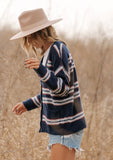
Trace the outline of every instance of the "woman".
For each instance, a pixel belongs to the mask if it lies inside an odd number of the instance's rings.
[[[41,113],[40,132],[45,132],[49,134],[49,146],[48,146],[51,151],[51,160],[74,160],[75,156],[75,152],[80,149],[80,145],[83,134],[83,129],[86,128],[86,124],[83,109],[81,103],[80,95],[75,66],[71,55],[64,42],[60,41],[56,35],[55,31],[52,25],[62,19],[58,19],[49,21],[44,13],[43,9],[36,9],[34,10],[26,11],[22,13],[19,17],[19,21],[21,29],[19,33],[12,37],[11,40],[14,39],[23,38],[23,48],[29,53],[30,48],[35,54],[37,58],[26,58],[25,63],[26,67],[30,69],[34,69],[40,79],[41,85],[41,92],[40,94],[25,101],[21,102],[14,106],[13,111],[15,114],[20,115],[25,112],[37,108],[41,107]],[[41,62],[37,57],[37,49],[40,49],[42,57]]]

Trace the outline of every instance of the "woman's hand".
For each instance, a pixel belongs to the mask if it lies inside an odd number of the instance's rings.
[[[27,111],[27,110],[22,102],[19,103],[15,106],[14,106],[13,110],[12,110],[15,114],[20,115],[25,112]]]
[[[26,68],[33,69],[38,69],[40,64],[40,61],[36,58],[29,58],[25,60],[25,62]]]

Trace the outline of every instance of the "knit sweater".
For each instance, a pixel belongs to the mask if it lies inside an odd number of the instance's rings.
[[[50,134],[59,135],[66,135],[74,133],[84,128],[86,128],[86,123],[83,108],[81,102],[79,86],[77,79],[76,69],[71,55],[68,49],[65,44],[60,41],[55,41],[52,45],[49,51],[49,53],[46,61],[46,65],[44,66],[42,62],[43,62],[43,57],[40,64],[40,65],[38,69],[34,69],[40,78],[41,86],[41,94],[40,94],[25,101],[23,101],[24,106],[26,107],[28,111],[32,110],[33,109],[41,107],[41,115],[40,128],[39,132],[46,132]]]

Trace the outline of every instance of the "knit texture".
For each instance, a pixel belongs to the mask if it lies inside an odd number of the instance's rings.
[[[65,44],[59,41],[55,41],[51,47],[47,58],[46,65],[44,66],[41,61],[40,65],[38,69],[34,69],[40,78],[41,86],[41,94],[31,98],[25,101],[23,101],[23,103],[27,109],[28,110],[30,110],[41,107],[41,117],[40,128],[40,132],[46,132],[50,134],[59,135],[65,135],[74,133],[84,128],[86,128],[86,123],[83,108],[81,102],[79,86],[77,79],[77,76],[75,66],[71,55]]]

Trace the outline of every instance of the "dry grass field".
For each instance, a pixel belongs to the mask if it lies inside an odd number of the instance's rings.
[[[12,111],[12,109],[15,104],[28,98],[34,96],[40,92],[40,83],[38,77],[35,72],[31,70],[25,69],[24,64],[24,60],[26,56],[22,49],[20,48],[19,41],[9,41],[9,39],[13,33],[10,29],[5,29],[0,31],[0,160],[50,160],[50,154],[47,149],[48,141],[48,135],[43,133],[38,133],[40,121],[40,109],[33,110],[29,112],[27,112],[20,116],[16,116]],[[66,41],[69,49],[72,54],[74,60],[76,65],[81,94],[82,102],[87,122],[87,127],[85,130],[81,147],[86,151],[81,152],[81,156],[77,157],[76,160],[113,160],[113,70],[113,39],[106,38],[104,32],[100,31],[98,32],[99,38],[87,38],[83,40],[78,38],[67,39],[65,36],[61,35],[62,39]]]

